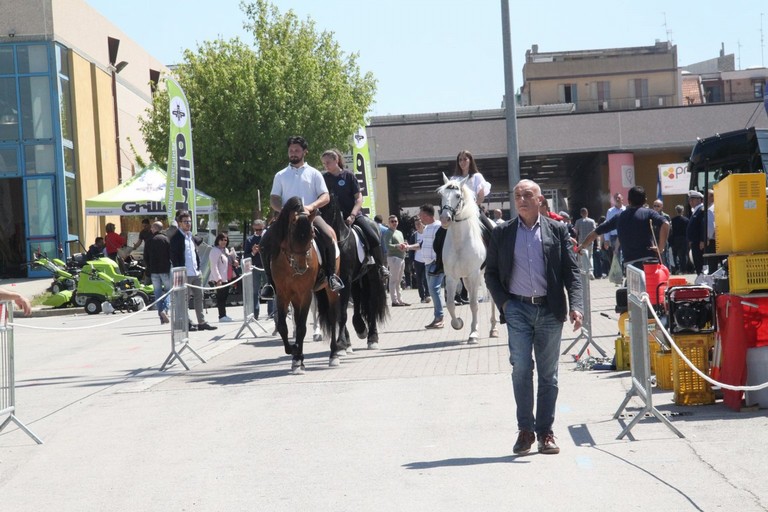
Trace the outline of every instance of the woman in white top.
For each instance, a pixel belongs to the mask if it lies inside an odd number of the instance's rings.
[[[454,175],[449,179],[457,181],[467,178],[466,186],[474,193],[477,205],[481,206],[487,194],[489,194],[491,189],[491,184],[487,182],[479,171],[473,156],[468,150],[461,150],[456,157],[456,164]],[[445,235],[445,229],[435,239],[436,267],[432,274],[435,275],[442,273],[442,247]],[[489,236],[495,225],[481,210],[480,215],[480,220],[484,228],[483,238],[487,243]]]
[[[219,233],[215,240],[214,245],[209,254],[210,269],[209,282],[215,286],[222,286],[228,282],[229,269],[230,265],[236,266],[237,264],[235,251],[228,249],[228,236],[224,233]],[[226,315],[226,304],[230,289],[228,285],[216,290],[216,295],[219,318],[219,322],[230,322],[233,320]]]
[[[484,177],[479,171],[473,156],[468,150],[463,150],[457,155],[455,173],[450,179],[459,181],[468,177],[467,185],[474,193],[478,206],[482,205],[484,199],[491,189],[491,184],[485,181]]]

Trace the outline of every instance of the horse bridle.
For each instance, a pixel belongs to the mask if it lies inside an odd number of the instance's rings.
[[[309,260],[311,256],[312,247],[311,244],[304,254],[304,268],[300,268],[300,264],[295,256],[302,254],[302,251],[294,251],[291,237],[289,235],[288,248],[289,250],[282,249],[282,251],[285,255],[290,267],[294,272],[293,276],[302,276],[309,270]],[[305,217],[309,216],[305,213],[301,212],[300,213],[296,213],[297,217],[303,216]]]
[[[459,200],[457,205],[455,208],[447,204],[441,205],[440,214],[442,214],[446,209],[450,213],[452,217],[452,221],[456,222],[460,222],[466,219],[457,219],[455,214],[463,209],[464,198],[463,195],[459,194]]]

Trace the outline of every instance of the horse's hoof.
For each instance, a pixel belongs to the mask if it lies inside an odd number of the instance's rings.
[[[332,356],[329,361],[329,367],[336,367],[340,366],[340,359],[337,353],[337,355]]]
[[[357,331],[356,334],[357,335],[359,339],[367,339],[368,335],[368,331],[369,330],[365,329],[362,331]]]
[[[323,341],[323,337],[322,334],[314,334],[313,336],[313,340],[314,342],[318,342]]]
[[[354,351],[352,347],[350,346],[345,349],[345,351],[346,355],[350,355],[354,353]]]
[[[291,373],[294,375],[303,375],[305,372],[305,367],[303,363],[299,361],[294,361],[292,362]]]
[[[468,340],[468,344],[473,345],[478,344],[479,342],[477,337],[470,337]]]
[[[490,330],[489,337],[494,338],[498,338],[499,336],[499,332],[497,328],[493,328]]]
[[[451,320],[451,327],[455,330],[459,330],[463,328],[464,323],[462,319],[460,318],[455,318]]]
[[[379,349],[379,345],[378,342],[369,342],[367,345],[368,350],[377,350]]]

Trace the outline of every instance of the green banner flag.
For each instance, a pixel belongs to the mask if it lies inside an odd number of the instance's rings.
[[[368,140],[366,133],[365,127],[361,125],[353,135],[352,154],[352,161],[353,171],[359,183],[363,199],[362,210],[365,214],[372,218],[376,215],[376,208],[373,178]]]
[[[180,85],[173,78],[165,78],[166,84],[169,95],[169,109],[170,121],[168,162],[167,166],[166,205],[169,218],[173,218],[178,210],[190,210],[194,230],[196,216],[194,168],[190,110],[186,97]]]

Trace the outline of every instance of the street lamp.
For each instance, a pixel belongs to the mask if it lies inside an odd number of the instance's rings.
[[[122,183],[122,177],[121,154],[119,128],[117,89],[117,83],[116,76],[129,64],[125,61],[117,62],[117,57],[120,41],[119,39],[108,37],[109,64],[109,69],[111,73],[111,80],[114,110],[115,133],[116,141],[116,155],[118,175],[118,183]]]

